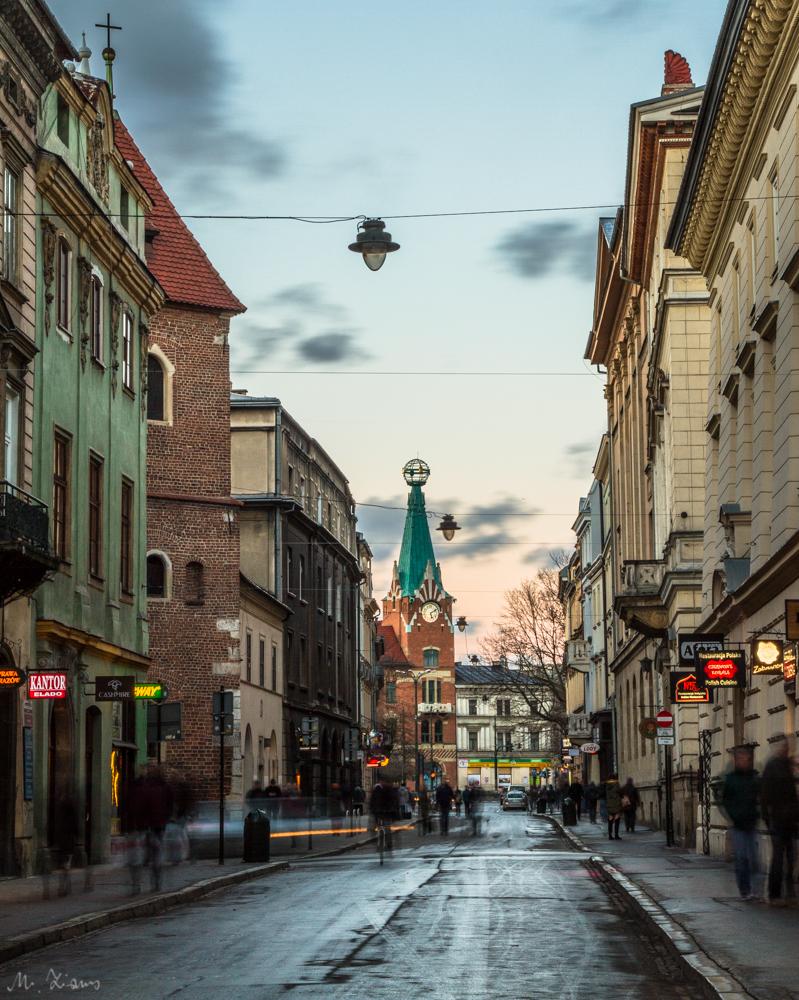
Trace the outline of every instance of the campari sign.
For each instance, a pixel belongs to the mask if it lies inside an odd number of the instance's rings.
[[[746,688],[746,657],[743,650],[723,650],[715,652],[706,650],[697,650],[696,654],[697,664],[697,679],[708,688]]]
[[[29,674],[29,696],[30,700],[39,699],[48,699],[65,698],[67,690],[67,674],[63,672],[37,671]]]

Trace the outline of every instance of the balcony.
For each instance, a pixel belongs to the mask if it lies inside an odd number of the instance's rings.
[[[51,556],[49,541],[49,517],[47,505],[4,479],[0,484],[0,604],[32,593],[37,587],[54,573],[58,566],[58,560]]]
[[[589,721],[589,715],[580,713],[571,713],[568,717],[568,735],[569,739],[590,739],[592,735],[593,731]]]
[[[429,714],[437,715],[448,714],[452,713],[452,703],[418,703],[418,715],[421,716]]]
[[[569,640],[566,645],[566,664],[569,668],[584,673],[588,673],[590,668],[590,660],[592,644],[590,640],[580,639],[578,640]]]
[[[662,599],[661,593],[666,571],[666,561],[630,560],[622,564],[622,593],[614,598],[614,610],[628,627],[651,638],[667,638],[668,613]]]

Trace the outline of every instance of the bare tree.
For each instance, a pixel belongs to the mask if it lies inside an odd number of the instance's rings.
[[[558,593],[560,553],[552,553],[554,567],[539,569],[533,578],[523,580],[520,585],[505,592],[505,604],[493,631],[481,643],[481,648],[490,661],[504,664],[502,687],[526,702],[531,715],[550,725],[554,736],[565,735],[567,722],[564,661],[565,639],[565,615]]]
[[[392,745],[389,764],[377,770],[386,778],[395,782],[414,780],[416,771],[414,719],[400,706],[391,706],[392,712],[387,706],[378,706],[378,729],[383,733],[385,742]]]

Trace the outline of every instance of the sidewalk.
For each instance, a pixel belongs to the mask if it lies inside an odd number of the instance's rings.
[[[667,912],[670,917],[692,936],[709,957],[743,984],[750,993],[761,1000],[793,1000],[799,996],[799,962],[796,951],[799,938],[799,908],[774,909],[762,902],[741,902],[737,890],[732,865],[682,848],[665,848],[665,834],[644,829],[632,834],[621,833],[622,841],[609,841],[606,824],[592,825],[585,819],[570,829],[591,852],[600,855],[640,887]],[[762,894],[764,878],[762,873],[755,884],[756,891]]]

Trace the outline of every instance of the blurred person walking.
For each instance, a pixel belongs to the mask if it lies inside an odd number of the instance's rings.
[[[58,891],[58,896],[65,896],[71,893],[71,870],[78,833],[78,825],[77,812],[73,796],[67,792],[62,792],[56,800],[54,822],[53,826],[55,839],[54,844],[57,850],[59,878]]]
[[[606,803],[608,822],[608,840],[621,840],[619,833],[619,828],[623,809],[622,804],[622,794],[617,774],[611,773],[605,783]]]
[[[797,905],[794,881],[795,846],[799,822],[799,807],[792,759],[787,737],[782,737],[773,744],[774,752],[764,769],[761,784],[761,804],[763,817],[770,834],[772,845],[772,858],[768,879],[768,890],[769,902],[774,906]],[[785,896],[783,897],[783,880],[785,885]]]
[[[635,832],[636,815],[640,802],[640,796],[638,791],[633,782],[629,776],[621,791],[622,799],[621,800],[626,832],[631,833]]]
[[[573,782],[567,789],[567,794],[575,804],[577,820],[581,819],[582,812],[583,786],[579,779]]]
[[[460,818],[461,812],[461,808],[463,799],[461,791],[459,788],[456,788],[454,794],[454,799],[453,799],[455,810],[456,816]]]
[[[597,806],[599,799],[599,791],[594,781],[590,781],[585,791],[585,799],[588,810],[589,822],[596,825],[597,819]]]
[[[352,797],[352,809],[354,815],[362,816],[366,795],[365,791],[361,785],[357,784],[353,790]]]
[[[419,813],[421,818],[421,822],[418,827],[419,835],[426,835],[432,832],[432,825],[430,817],[430,797],[426,787],[423,784],[418,793]]]
[[[283,797],[283,793],[275,778],[272,778],[263,793],[263,797],[265,801],[266,811],[270,819],[270,823],[275,821],[278,817],[280,812],[281,800]]]
[[[464,808],[464,813],[466,818],[469,818],[470,814],[470,809],[472,798],[472,790],[467,784],[462,793],[462,800]]]
[[[449,825],[449,818],[453,800],[454,794],[448,780],[446,778],[443,784],[439,785],[436,789],[435,795],[440,815],[440,836],[448,835]]]
[[[741,899],[748,900],[756,898],[752,891],[752,876],[757,868],[757,836],[756,829],[760,815],[758,803],[760,791],[760,779],[753,767],[753,749],[748,746],[740,746],[733,749],[733,768],[726,774],[721,799],[722,808],[733,825],[733,838],[735,854],[735,876]]]

